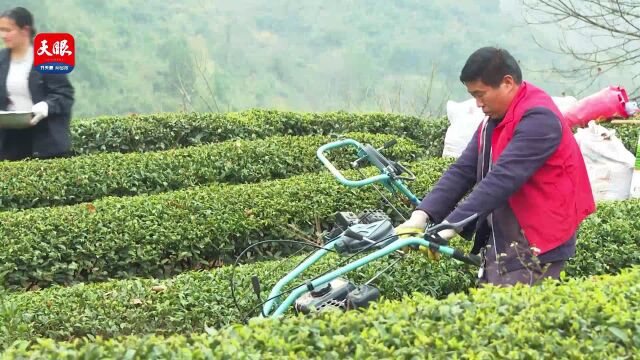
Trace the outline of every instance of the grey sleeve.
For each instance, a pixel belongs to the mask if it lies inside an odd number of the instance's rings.
[[[441,222],[453,209],[466,193],[472,188],[476,181],[476,174],[478,154],[478,131],[477,129],[472,138],[465,149],[457,160],[443,175],[430,192],[426,195],[417,208],[426,212],[434,222]]]

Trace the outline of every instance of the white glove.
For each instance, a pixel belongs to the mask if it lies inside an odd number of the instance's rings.
[[[444,229],[446,230],[441,230],[438,234],[440,237],[447,241],[451,239],[457,235],[457,233],[455,230],[451,229]],[[449,222],[445,220],[445,221],[442,222],[442,224],[449,224]]]
[[[411,218],[395,228],[408,228],[419,229],[424,230],[429,219],[429,218],[426,212],[419,210],[417,210],[412,212]]]
[[[45,101],[41,101],[41,102],[34,104],[32,108],[32,112],[34,115],[30,122],[31,125],[34,126],[40,122],[40,121],[48,116],[48,105]]]
[[[416,209],[412,214],[409,220],[406,221],[395,229],[397,235],[401,238],[409,236],[417,236],[417,233],[423,233],[429,218],[428,213]],[[440,259],[440,254],[426,247],[410,246],[402,249],[406,252],[413,250],[419,250],[426,253],[430,259],[436,261]]]

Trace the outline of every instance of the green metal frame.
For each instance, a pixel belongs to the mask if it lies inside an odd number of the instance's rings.
[[[369,254],[355,261],[345,265],[310,282],[312,288],[318,288],[330,282],[340,276],[363,266],[375,260],[388,255],[400,249],[410,246],[419,246],[432,247],[437,246],[437,251],[446,255],[453,256],[455,249],[448,246],[438,245],[420,237],[409,237],[396,240],[383,248]],[[263,305],[263,316],[272,317],[277,317],[281,315],[302,295],[309,290],[305,284],[298,286],[272,311],[281,293],[284,286],[293,280],[302,273],[323,256],[333,249],[335,241],[327,244],[316,252],[278,282],[271,291],[268,298],[271,299]]]
[[[401,179],[392,176],[391,172],[380,164],[375,164],[382,173],[362,180],[350,180],[345,178],[325,156],[324,153],[330,150],[348,146],[357,148],[359,157],[368,156],[363,145],[352,139],[344,139],[323,145],[317,151],[317,157],[340,182],[349,187],[360,187],[376,183],[381,183],[389,190],[393,192],[399,191],[410,199],[412,203],[416,205],[420,203],[420,199],[413,194],[404,184]],[[292,290],[286,298],[281,301],[283,288],[335,247],[335,241],[331,241],[314,253],[275,284],[269,295],[268,300],[263,305],[262,317],[276,317],[281,315],[302,295],[309,290],[308,284],[301,285]],[[322,286],[342,275],[365,265],[372,261],[388,255],[402,248],[410,246],[416,247],[423,246],[450,256],[461,256],[459,251],[451,247],[434,243],[425,239],[423,233],[422,236],[407,237],[396,240],[384,247],[324,275],[310,282],[311,288],[317,288]]]
[[[341,183],[349,187],[360,187],[375,183],[380,183],[391,192],[399,191],[407,197],[413,204],[418,205],[421,200],[413,194],[404,184],[401,180],[392,177],[388,169],[379,168],[381,174],[361,180],[352,180],[346,179],[338,169],[325,157],[324,153],[329,150],[350,146],[357,147],[359,156],[365,156],[364,147],[362,144],[352,139],[344,139],[323,145],[317,151],[317,156],[320,160],[337,179]]]

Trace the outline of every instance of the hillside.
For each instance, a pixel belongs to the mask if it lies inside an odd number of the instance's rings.
[[[150,3],[129,0],[97,1],[63,0],[52,2],[40,0],[4,1],[0,2],[3,10],[20,4],[33,11],[39,32],[68,32],[74,35],[77,49],[76,68],[70,76],[77,90],[74,116],[85,116],[172,111],[224,111],[251,108],[276,108],[303,111],[385,111],[423,116],[441,113],[446,99],[465,100],[467,96],[457,77],[468,55],[479,46],[494,45],[506,47],[520,60],[527,78],[537,82],[555,95],[573,94],[582,89],[588,78],[578,82],[563,80],[547,72],[532,72],[567,60],[539,48],[532,39],[532,29],[521,25],[522,17],[517,8],[501,6],[497,0],[455,2],[406,0],[390,2],[382,0],[305,2],[286,0],[201,1],[191,0],[176,2],[155,1]],[[621,80],[614,75],[597,81],[590,89],[596,89]],[[552,44],[553,28],[544,33],[536,32],[536,39]]]

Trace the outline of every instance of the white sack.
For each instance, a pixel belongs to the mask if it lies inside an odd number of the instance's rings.
[[[459,157],[465,148],[485,116],[481,108],[477,107],[475,99],[472,98],[463,102],[448,101],[446,105],[447,109],[447,116],[450,123],[445,136],[445,142],[442,156]],[[564,97],[552,97],[553,101],[562,113],[567,109],[577,102],[576,98],[569,96]]]
[[[608,129],[598,124],[594,121],[590,121],[587,128],[578,128],[575,138],[581,150],[587,169],[592,190],[595,200],[623,200],[629,198],[635,161],[635,156],[625,148],[621,140],[616,137],[614,129]]]

